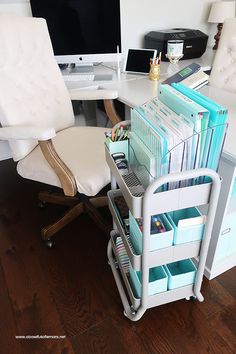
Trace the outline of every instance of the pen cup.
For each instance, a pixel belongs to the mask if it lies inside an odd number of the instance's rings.
[[[125,157],[128,161],[128,139],[126,140],[121,141],[117,141],[113,142],[109,140],[111,139],[107,139],[106,142],[106,144],[110,152],[110,154],[121,152],[123,152],[125,155]]]
[[[158,63],[153,63],[151,60],[150,63],[150,68],[149,75],[149,79],[153,81],[159,81],[160,79],[160,64]]]

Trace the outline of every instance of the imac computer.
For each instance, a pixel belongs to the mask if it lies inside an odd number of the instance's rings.
[[[56,60],[58,64],[75,64],[88,65],[93,63],[117,61],[117,57],[121,51],[121,32],[120,9],[120,0],[30,0],[32,13],[34,17],[41,17],[46,19]]]

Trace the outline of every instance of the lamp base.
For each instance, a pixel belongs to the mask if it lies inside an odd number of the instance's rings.
[[[218,47],[219,41],[221,34],[222,29],[223,27],[223,23],[218,23],[217,28],[218,31],[216,35],[214,36],[215,42],[214,47],[213,45],[213,50],[216,50]]]

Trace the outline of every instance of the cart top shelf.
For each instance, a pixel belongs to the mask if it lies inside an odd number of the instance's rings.
[[[186,171],[179,174],[172,174],[161,177],[152,182],[147,189],[144,188],[135,174],[131,171],[129,174],[122,176],[117,167],[107,148],[106,149],[106,160],[111,170],[111,172],[123,194],[127,204],[133,216],[137,218],[142,216],[143,204],[145,200],[151,214],[153,215],[167,212],[172,210],[176,210],[190,207],[208,204],[212,186],[212,182],[210,182],[183,187],[156,193],[156,190],[163,185],[167,183],[189,179],[195,179],[202,176],[207,176],[211,178],[220,180],[218,174],[212,170],[206,169],[201,169],[190,171]]]

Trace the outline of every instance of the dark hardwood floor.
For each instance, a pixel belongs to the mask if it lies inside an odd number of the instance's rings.
[[[107,238],[85,214],[81,216],[56,236],[56,247],[48,250],[40,239],[40,228],[52,221],[62,212],[62,208],[50,206],[43,210],[38,209],[37,193],[46,187],[34,182],[24,180],[17,176],[14,163],[10,161],[0,162],[0,353],[5,354],[61,354],[91,354],[95,353],[110,354],[199,353],[236,353],[236,272],[235,268],[211,281],[204,280],[202,292],[206,300],[202,303],[183,300],[148,310],[139,322],[133,323],[124,317],[122,307],[112,274],[107,262],[106,252]],[[60,339],[16,339],[16,336],[25,336],[27,335],[66,336]],[[106,216],[110,219],[108,210],[105,210]]]

